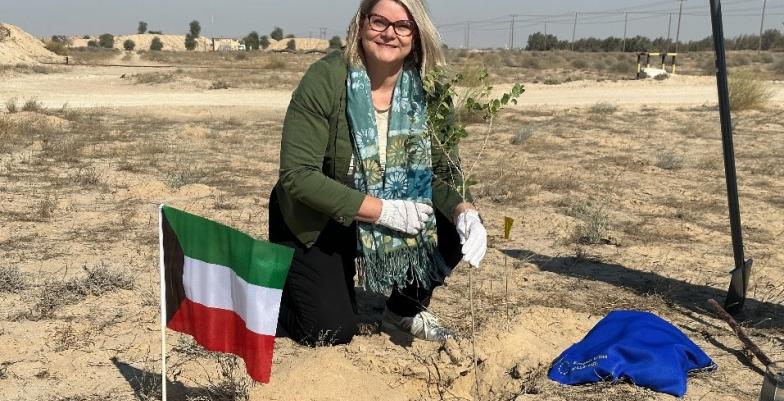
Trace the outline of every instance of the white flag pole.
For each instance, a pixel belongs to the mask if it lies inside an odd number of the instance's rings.
[[[161,350],[162,356],[161,361],[162,365],[161,370],[162,389],[161,398],[162,401],[167,401],[166,358],[166,291],[165,272],[164,259],[163,236],[163,210],[164,204],[159,205],[159,239],[160,271],[160,307],[161,329]]]

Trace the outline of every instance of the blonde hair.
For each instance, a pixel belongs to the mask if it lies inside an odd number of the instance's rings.
[[[416,63],[423,77],[434,68],[444,64],[444,58],[441,46],[440,36],[431,19],[423,0],[393,0],[408,10],[417,27],[415,33],[410,58]],[[361,29],[364,19],[380,0],[362,0],[357,11],[348,28],[347,41],[344,57],[349,65],[354,67],[365,66],[363,49],[361,43]]]

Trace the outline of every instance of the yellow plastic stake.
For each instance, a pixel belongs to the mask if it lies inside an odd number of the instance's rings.
[[[509,217],[505,217],[504,220],[504,237],[505,241],[510,239],[510,234],[512,226],[514,222],[514,220],[513,219]]]

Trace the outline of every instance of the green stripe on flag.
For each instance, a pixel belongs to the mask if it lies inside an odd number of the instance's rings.
[[[176,235],[185,255],[189,257],[209,263],[225,266],[233,270],[248,283],[269,288],[282,289],[288,272],[293,255],[293,249],[284,246],[257,240],[235,229],[207,219],[164,205],[163,212]]]

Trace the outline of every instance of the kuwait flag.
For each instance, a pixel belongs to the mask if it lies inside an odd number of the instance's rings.
[[[165,303],[166,325],[170,329],[192,335],[203,347],[211,351],[232,353],[244,359],[248,373],[256,381],[269,383],[274,343],[282,290],[294,251],[283,246],[257,240],[239,231],[204,218],[163,205],[160,208],[162,265],[165,288]]]

